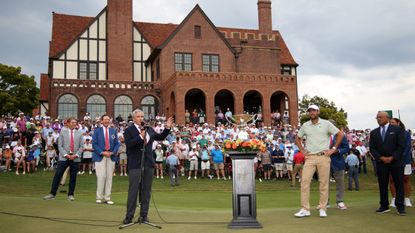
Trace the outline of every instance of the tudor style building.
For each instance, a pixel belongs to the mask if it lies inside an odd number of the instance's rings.
[[[184,123],[185,110],[203,109],[206,113],[208,122],[215,122],[214,110],[230,108],[233,113],[252,112],[262,111],[266,126],[271,123],[270,114],[275,111],[288,114],[290,124],[298,125],[298,106],[296,69],[298,65],[294,60],[279,31],[272,30],[271,0],[257,0],[259,25],[259,30],[216,27],[197,4],[179,25],[138,22],[132,20],[132,0],[107,0],[107,6],[95,17],[77,16],[53,13],[52,38],[50,45],[48,74],[41,74],[41,113],[48,112],[53,118],[73,116],[81,118],[88,112],[95,118],[105,112],[115,117],[120,114],[125,118],[137,107],[142,108],[147,116],[158,114],[174,115],[177,123]]]

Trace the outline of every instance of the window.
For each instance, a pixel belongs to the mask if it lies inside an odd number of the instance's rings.
[[[175,70],[178,71],[192,71],[192,54],[188,53],[175,53]]]
[[[106,102],[104,98],[102,96],[98,95],[93,95],[89,97],[87,101],[87,112],[89,112],[91,117],[93,118],[100,117],[105,113],[106,113]]]
[[[95,63],[89,63],[89,79],[92,80],[97,80],[97,64]]]
[[[73,117],[78,118],[78,101],[76,97],[74,95],[70,94],[65,94],[61,96],[58,101],[58,115],[61,119],[65,119],[69,117]]]
[[[196,39],[200,39],[201,37],[201,26],[199,25],[195,25],[194,28],[194,35]]]
[[[141,104],[141,109],[143,110],[144,114],[144,118],[147,120],[153,120],[155,117],[156,113],[155,111],[157,106],[156,105],[156,101],[155,97],[151,96],[146,96],[142,99]]]
[[[131,113],[132,113],[133,109],[132,99],[128,96],[124,95],[121,95],[116,98],[114,102],[114,117],[116,117],[121,114],[122,118],[126,120]]]
[[[87,80],[87,63],[85,62],[80,62],[79,65],[79,79],[85,80],[86,78]]]
[[[219,72],[219,55],[202,55],[203,65],[203,72]]]
[[[97,63],[93,62],[88,62],[90,63],[84,62],[79,62],[79,79],[85,80],[88,79],[93,80],[97,80]]]
[[[291,75],[291,68],[290,66],[286,66],[282,65],[281,68],[281,74],[286,75]]]

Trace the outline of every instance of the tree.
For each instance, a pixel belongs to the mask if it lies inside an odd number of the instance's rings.
[[[20,111],[26,114],[30,114],[34,108],[38,107],[39,95],[39,88],[37,88],[34,76],[29,76],[25,74],[21,74],[21,67],[16,67],[4,65],[0,63],[0,114],[15,114]]]
[[[311,98],[307,95],[306,96],[305,94],[299,104],[300,118],[301,125],[302,124],[310,119],[306,112],[309,105],[314,104],[316,104],[320,109],[320,117],[323,119],[333,119],[338,127],[346,127],[348,126],[347,117],[347,113],[341,108],[340,107],[339,111],[334,102],[328,100],[324,98],[317,96],[315,96]]]

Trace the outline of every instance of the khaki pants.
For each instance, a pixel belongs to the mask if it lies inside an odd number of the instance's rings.
[[[296,182],[296,175],[299,174],[300,180],[302,176],[302,172],[303,166],[302,164],[295,164],[293,169],[292,176],[292,186],[295,186]]]
[[[95,167],[97,179],[97,186],[96,199],[99,200],[103,200],[107,201],[111,200],[112,179],[115,166],[115,162],[111,160],[112,159],[104,156],[102,160],[99,162],[95,162]]]
[[[320,191],[320,199],[319,201],[320,209],[326,210],[326,206],[328,201],[329,188],[329,184],[330,166],[331,161],[330,157],[324,156],[309,156],[306,160],[303,169],[302,173],[301,188],[301,206],[305,209],[310,210],[309,198],[310,194],[310,185],[314,174],[317,169],[320,185],[319,189]]]

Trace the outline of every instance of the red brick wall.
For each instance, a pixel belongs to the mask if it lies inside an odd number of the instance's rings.
[[[269,0],[259,0],[258,3],[258,17],[259,29],[260,33],[266,33],[271,34],[272,30],[272,22],[271,5],[271,1]]]
[[[132,0],[108,0],[107,11],[107,55],[108,67],[107,65],[108,80],[115,80],[119,81],[123,80],[128,81],[134,80],[132,76],[133,72],[132,62],[133,60],[133,42],[132,5]]]
[[[175,72],[174,61],[174,52],[188,52],[192,53],[193,71],[202,71],[202,54],[206,53],[211,54],[218,54],[220,61],[220,72],[233,72],[235,69],[235,64],[234,55],[231,50],[227,47],[225,43],[208,23],[202,15],[201,12],[196,10],[187,22],[165,47],[163,49],[160,55],[160,66],[162,83],[164,82]],[[201,25],[201,39],[196,39],[194,36],[194,25]]]

